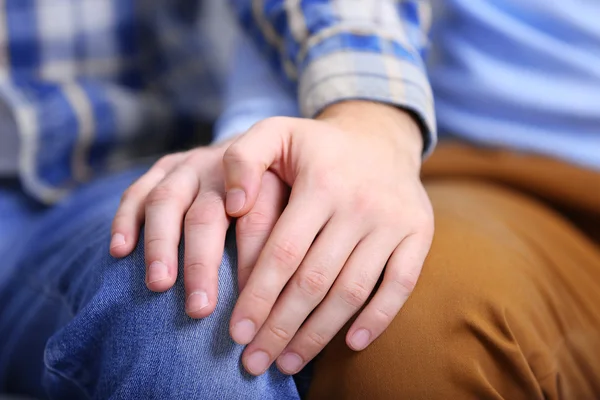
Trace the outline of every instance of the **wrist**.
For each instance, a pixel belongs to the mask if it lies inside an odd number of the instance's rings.
[[[315,119],[331,122],[343,129],[385,138],[402,153],[414,160],[420,168],[423,147],[423,137],[420,125],[412,113],[399,107],[381,103],[357,100],[351,100],[329,105]]]

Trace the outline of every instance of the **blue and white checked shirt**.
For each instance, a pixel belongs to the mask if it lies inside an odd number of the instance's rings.
[[[197,18],[205,5],[199,0],[0,0],[0,114],[4,111],[9,121],[0,127],[1,148],[10,151],[8,126],[14,127],[19,145],[18,172],[26,190],[42,202],[51,203],[59,200],[76,185],[108,170],[120,162],[137,156],[166,150],[171,143],[191,134],[199,122],[213,120],[218,113],[221,83],[213,66],[210,46],[198,29]],[[326,106],[341,100],[357,98],[391,103],[411,110],[422,120],[429,150],[436,139],[432,95],[421,57],[426,48],[430,14],[427,2],[418,0],[231,0],[233,8],[245,28],[279,72],[297,91],[301,114],[310,118]]]
[[[516,2],[512,0],[436,0],[431,2],[436,13],[432,30],[433,55],[430,59],[429,77],[436,98],[436,116],[441,139],[448,135],[468,142],[553,157],[588,168],[600,170],[600,27],[600,2],[530,0]],[[228,79],[223,111],[215,133],[222,139],[242,132],[255,122],[273,115],[297,115],[298,105],[291,92],[278,83],[267,62],[247,44],[248,38],[241,38],[237,55],[238,61]]]

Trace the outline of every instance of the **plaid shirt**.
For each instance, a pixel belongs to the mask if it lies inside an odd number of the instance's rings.
[[[198,30],[197,18],[202,0],[0,0],[0,101],[9,111],[17,129],[20,144],[19,173],[25,189],[42,202],[53,203],[78,184],[106,171],[121,161],[167,149],[170,145],[192,135],[198,122],[212,120],[219,111],[220,82],[211,65],[211,46]],[[242,24],[297,94],[302,115],[310,118],[328,105],[344,99],[366,99],[394,104],[411,110],[423,123],[427,152],[435,142],[435,126],[432,96],[422,57],[426,48],[430,14],[428,3],[420,0],[230,0]]]

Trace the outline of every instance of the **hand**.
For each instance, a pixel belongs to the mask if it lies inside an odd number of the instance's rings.
[[[226,207],[230,216],[242,216],[252,208],[260,188],[261,176],[269,168],[293,188],[289,202],[275,226],[237,303],[231,319],[230,333],[236,342],[248,345],[241,359],[250,374],[262,374],[275,359],[283,373],[294,374],[316,355],[366,302],[387,265],[382,283],[377,292],[352,325],[345,340],[353,350],[362,350],[380,335],[399,311],[414,287],[431,243],[433,232],[432,208],[419,178],[422,141],[418,126],[408,114],[389,106],[358,102],[349,102],[330,107],[317,121],[291,118],[273,118],[257,124],[228,148],[224,156],[227,196]]]
[[[200,147],[187,152],[168,155],[159,160],[153,167],[126,190],[113,222],[110,252],[114,257],[123,257],[131,253],[137,243],[141,224],[145,221],[145,239],[146,283],[149,289],[159,292],[165,291],[172,287],[176,279],[178,266],[178,246],[181,238],[182,226],[185,238],[184,261],[184,280],[186,295],[186,312],[191,318],[207,317],[215,308],[217,302],[218,280],[218,270],[223,255],[226,232],[230,222],[225,210],[224,198],[225,194],[222,157],[229,143],[216,146]],[[238,282],[240,289],[245,285],[252,268],[287,200],[288,192],[287,186],[275,175],[268,172],[261,181],[256,205],[236,223],[238,242]]]

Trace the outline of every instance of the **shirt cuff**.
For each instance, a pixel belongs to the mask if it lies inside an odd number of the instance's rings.
[[[424,141],[424,158],[431,153],[437,141],[437,136],[433,95],[424,67],[415,62],[385,54],[343,50],[332,52],[314,59],[303,68],[299,78],[299,100],[302,116],[313,117],[329,105],[345,100],[368,100],[394,105],[412,112],[420,123]]]

